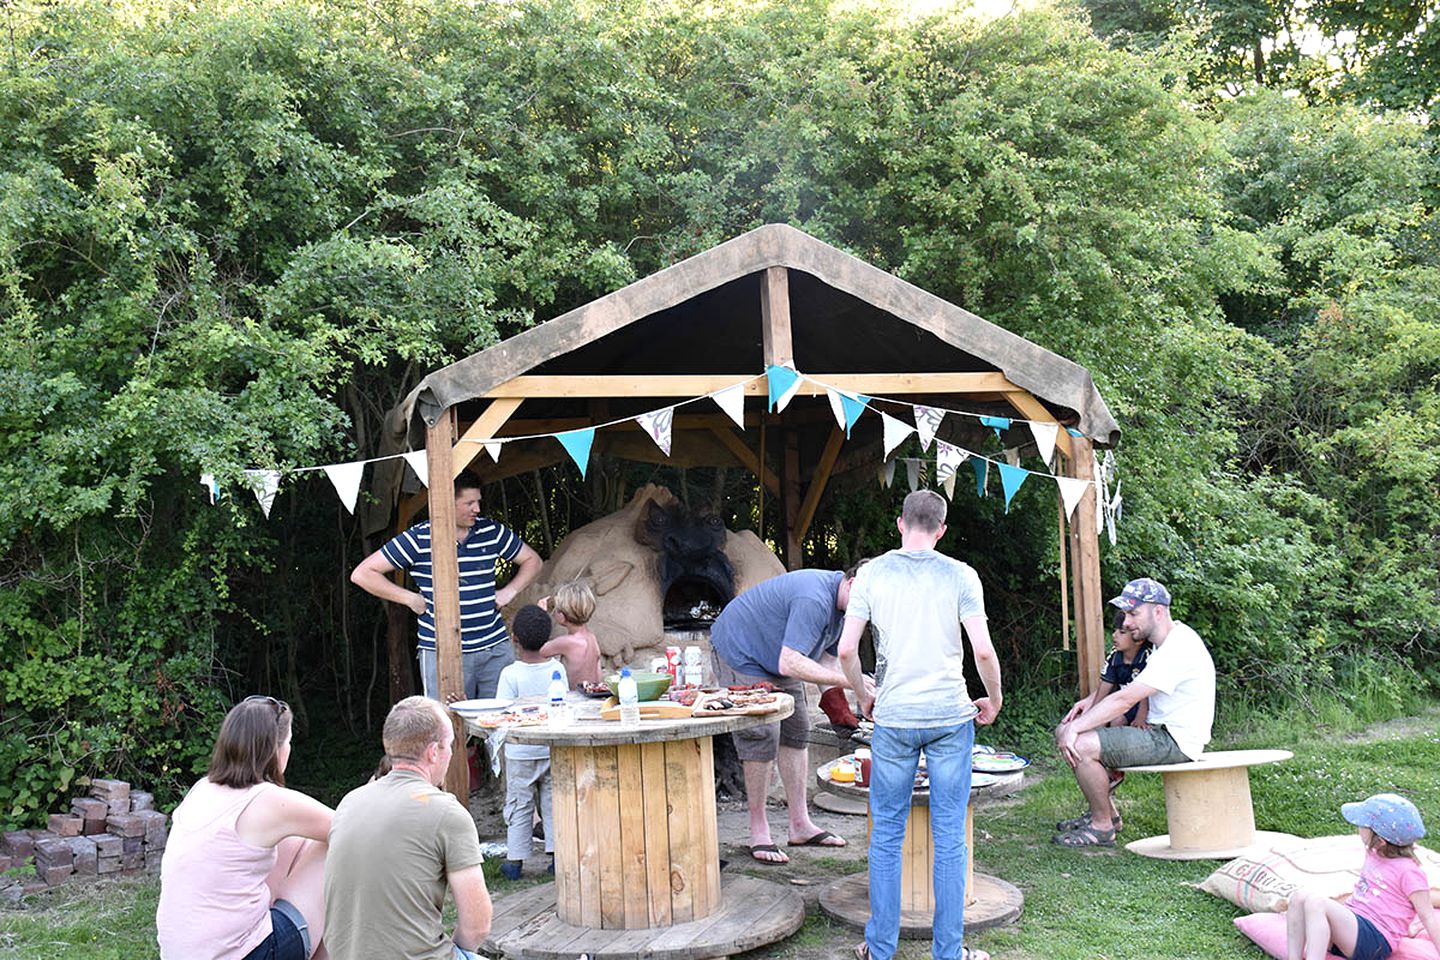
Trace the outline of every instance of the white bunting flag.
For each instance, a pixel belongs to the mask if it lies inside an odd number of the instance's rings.
[[[744,421],[744,402],[745,398],[744,389],[745,385],[741,383],[724,389],[711,395],[711,397],[732,420],[743,430],[745,426]]]
[[[325,465],[323,468],[348,512],[353,515],[364,468],[366,461],[359,461],[337,464]]]
[[[920,481],[920,462],[914,459],[905,460],[907,471],[907,479],[910,492],[914,492],[919,489]]]
[[[483,445],[485,450],[494,462],[498,463],[501,453],[503,443],[499,441],[486,441]]]
[[[826,386],[826,394],[834,416],[840,429],[845,430],[847,426],[846,421],[846,417],[840,393],[836,390]]]
[[[888,459],[894,450],[914,432],[915,428],[881,411],[883,430],[885,457]]]
[[[1043,423],[1031,421],[1029,425],[1039,453],[1047,466],[1051,465],[1059,427],[1058,423]]]
[[[200,481],[201,485],[205,487],[208,494],[210,505],[214,506],[220,497],[220,490],[213,474],[207,473],[201,475]]]
[[[878,477],[881,488],[889,489],[893,484],[896,461],[890,460],[882,464],[878,471]]]
[[[1097,498],[1096,523],[1096,533],[1097,537],[1104,532],[1106,508],[1109,501],[1109,496],[1105,473],[1101,461],[1097,459],[1094,464],[1093,476]]]
[[[914,405],[913,410],[916,423],[916,427],[923,451],[928,452],[931,444],[945,415],[945,410],[921,405]]]
[[[268,470],[245,470],[249,483],[261,506],[265,517],[269,517],[278,488],[280,480],[280,471]]]
[[[661,410],[655,411],[638,416],[637,421],[668,458],[671,453],[674,407],[668,407]]]
[[[944,479],[942,483],[947,499],[953,501],[957,476],[953,473]]]
[[[426,450],[406,452],[402,455],[423,485],[428,487],[428,467]]]
[[[1057,476],[1056,478],[1067,518],[1073,519],[1074,511],[1089,485],[1088,481],[1078,478]]]
[[[941,482],[952,481],[958,469],[969,456],[968,452],[944,441],[936,439],[935,443],[937,456],[937,480]],[[949,486],[953,491],[953,481]]]

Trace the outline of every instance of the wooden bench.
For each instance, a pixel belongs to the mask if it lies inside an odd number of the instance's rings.
[[[1200,759],[1185,763],[1120,768],[1127,773],[1160,773],[1163,778],[1169,834],[1129,842],[1125,848],[1139,855],[1166,860],[1227,859],[1237,857],[1256,844],[1284,840],[1290,835],[1256,830],[1248,776],[1249,767],[1292,759],[1292,752],[1284,750],[1242,750],[1205,753]]]

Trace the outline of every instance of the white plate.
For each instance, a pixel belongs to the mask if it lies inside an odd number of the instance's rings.
[[[1000,780],[999,776],[992,774],[980,772],[972,772],[972,789],[976,788],[985,787],[995,784]]]
[[[502,710],[510,706],[514,702],[513,698],[483,698],[457,701],[448,705],[452,711],[463,714],[470,713],[481,713]]]
[[[972,766],[975,771],[996,774],[1016,772],[1026,768],[1031,764],[1028,759],[1009,752],[997,752],[989,755],[977,755],[973,758]]]

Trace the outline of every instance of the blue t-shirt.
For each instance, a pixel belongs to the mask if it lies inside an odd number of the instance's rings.
[[[474,653],[507,641],[506,627],[495,604],[495,568],[497,559],[513,560],[525,544],[509,527],[481,516],[476,520],[464,542],[457,545],[461,639],[462,653]],[[418,618],[418,649],[436,650],[430,521],[412,527],[393,538],[381,547],[381,553],[394,568],[408,571],[427,602],[427,611]]]
[[[769,579],[753,586],[728,603],[712,626],[711,645],[718,655],[737,672],[757,676],[780,676],[779,659],[782,647],[788,647],[813,660],[836,651],[845,614],[836,607],[838,589],[845,575],[840,571],[800,570]]]
[[[1117,650],[1113,650],[1100,674],[1100,680],[1114,685],[1118,690],[1129,684],[1146,666],[1150,653],[1153,648],[1149,642],[1144,642],[1136,653],[1134,659],[1128,664],[1124,661],[1123,654]],[[1128,710],[1124,716],[1127,723],[1133,723],[1138,715],[1139,704],[1137,703]]]

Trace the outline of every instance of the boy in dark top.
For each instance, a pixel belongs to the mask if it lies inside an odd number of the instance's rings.
[[[1090,697],[1076,702],[1061,722],[1068,722],[1085,709],[1093,707],[1106,697],[1127,685],[1144,669],[1153,644],[1146,641],[1139,641],[1124,626],[1125,613],[1119,612],[1116,617],[1112,637],[1113,650],[1101,671],[1098,685]],[[1109,726],[1126,726],[1147,727],[1148,700],[1142,699],[1121,717],[1110,722]],[[1124,778],[1124,772],[1110,771],[1110,790],[1114,790]]]

